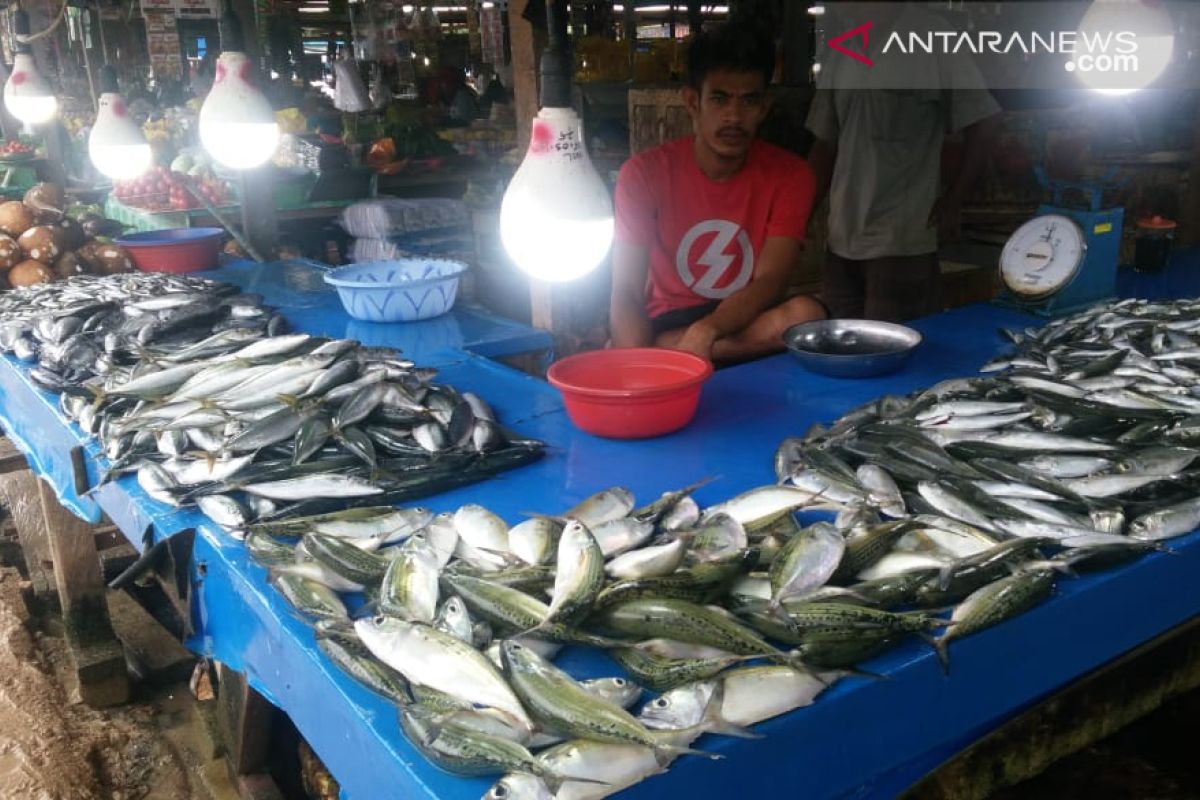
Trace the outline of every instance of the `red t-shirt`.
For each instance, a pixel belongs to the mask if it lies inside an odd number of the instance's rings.
[[[778,235],[802,241],[815,196],[815,179],[807,162],[783,149],[754,140],[742,169],[728,181],[714,181],[701,172],[694,154],[694,137],[686,137],[634,155],[621,169],[616,188],[615,234],[618,240],[650,249],[650,263],[647,284],[647,311],[651,318],[675,310],[724,299],[749,283],[766,238]]]

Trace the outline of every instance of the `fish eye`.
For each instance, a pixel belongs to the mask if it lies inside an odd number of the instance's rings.
[[[653,705],[657,708],[665,708],[669,706],[669,701],[664,697],[659,697],[654,701]]]
[[[508,792],[507,788],[500,784],[498,784],[493,788],[492,796],[498,800],[508,797]]]
[[[623,687],[627,685],[627,681],[622,678],[614,678],[613,681],[614,685],[618,687]]]
[[[374,617],[373,622],[377,625],[383,625],[386,619],[384,615],[381,614]]]

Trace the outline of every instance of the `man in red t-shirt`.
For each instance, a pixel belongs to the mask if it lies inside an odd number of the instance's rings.
[[[682,95],[693,120],[695,135],[637,154],[622,167],[616,189],[616,233],[610,331],[613,347],[661,346],[689,351],[710,360],[729,362],[755,358],[783,349],[782,334],[790,325],[827,316],[822,304],[807,296],[784,299],[791,271],[798,259],[815,195],[815,179],[805,160],[754,138],[769,108],[767,87],[774,68],[773,43],[744,27],[730,24],[698,34],[689,48],[689,83]]]

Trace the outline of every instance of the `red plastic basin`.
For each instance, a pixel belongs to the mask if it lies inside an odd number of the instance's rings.
[[[177,228],[129,234],[115,239],[115,243],[126,249],[135,265],[140,271],[155,272],[182,273],[214,269],[219,265],[219,257],[224,230],[220,228]]]
[[[646,438],[673,432],[687,425],[695,414],[703,383],[712,373],[712,366],[702,358],[686,352],[657,348],[630,348],[592,351],[571,356],[553,364],[547,372],[547,380],[561,391],[569,418],[580,429],[598,436],[625,439]]]

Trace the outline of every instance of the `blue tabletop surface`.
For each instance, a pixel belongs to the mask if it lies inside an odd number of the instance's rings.
[[[682,759],[667,773],[629,790],[625,797],[714,797],[802,794],[805,798],[894,796],[966,744],[1069,682],[1200,613],[1200,592],[1193,577],[1200,571],[1200,534],[1175,540],[1175,555],[1154,554],[1120,570],[1060,582],[1057,597],[1014,620],[962,640],[951,649],[952,675],[943,676],[927,646],[909,643],[865,665],[891,680],[848,679],[838,683],[813,705],[760,726],[767,738],[754,742],[708,737],[699,746],[724,753],[725,760]],[[908,392],[949,376],[970,374],[1001,347],[996,327],[1035,324],[1033,318],[993,306],[971,306],[917,322],[926,339],[905,371],[875,380],[842,380],[811,375],[785,355],[718,372],[705,387],[697,417],[685,431],[648,442],[598,440],[571,427],[555,391],[542,382],[468,353],[437,352],[442,380],[487,396],[507,425],[552,444],[545,460],[486,482],[420,501],[437,511],[454,509],[466,501],[482,503],[515,523],[526,511],[559,512],[603,487],[621,483],[645,499],[704,477],[718,478],[696,494],[706,504],[773,480],[772,455],[779,441],[882,394]],[[150,523],[159,538],[190,526],[198,529],[193,559],[195,637],[187,644],[246,673],[252,685],[286,712],[341,784],[344,798],[480,798],[490,781],[449,776],[428,764],[401,736],[394,708],[342,674],[316,650],[312,633],[267,584],[265,570],[247,560],[244,548],[192,512],[178,512],[149,499],[130,477],[97,491],[95,501],[134,541]],[[67,449],[81,439],[76,429],[55,420],[53,398],[33,388],[14,361],[0,360],[0,420],[39,468],[62,480]],[[613,665],[595,651],[569,650],[559,662],[581,677],[617,673]]]
[[[398,347],[409,357],[431,366],[429,355],[438,351],[455,349],[490,358],[496,358],[551,349],[553,341],[549,332],[497,316],[482,308],[458,304],[447,314],[424,321],[400,323],[378,323],[353,320],[346,315],[336,291],[321,278],[328,268],[315,262],[299,261],[258,264],[252,261],[238,260],[225,263],[221,268],[196,275],[239,285],[244,291],[262,294],[267,304],[286,310],[295,329],[315,335],[356,339],[369,346]]]

